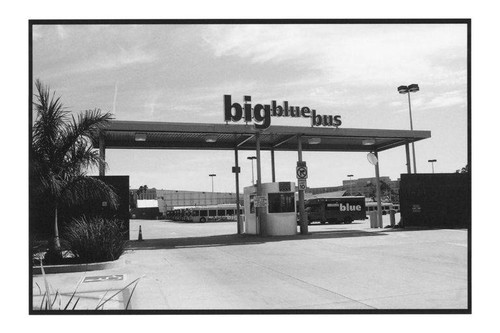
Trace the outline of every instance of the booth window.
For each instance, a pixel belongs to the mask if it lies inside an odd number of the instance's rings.
[[[255,205],[254,203],[255,199],[255,195],[251,195],[249,196],[250,202],[250,212],[251,214],[255,214],[256,213],[255,209]]]
[[[268,205],[269,213],[282,213],[295,212],[295,197],[294,193],[268,193]]]

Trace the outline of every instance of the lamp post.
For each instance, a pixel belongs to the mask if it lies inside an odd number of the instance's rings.
[[[430,162],[432,166],[432,172],[434,175],[434,163],[437,162],[437,159],[432,159],[427,161]]]
[[[418,84],[411,84],[407,86],[400,86],[397,88],[399,93],[402,94],[408,94],[409,111],[410,119],[410,126],[412,132],[413,130],[412,115],[411,108],[411,104],[410,93],[419,91],[419,87]],[[416,168],[416,164],[415,149],[414,142],[412,142],[413,165],[414,169],[414,173],[418,172],[417,171]]]
[[[254,179],[254,175],[253,160],[257,159],[256,158],[256,156],[251,156],[246,158],[251,161],[252,171],[252,185],[254,185],[255,184]]]
[[[211,176],[212,182],[212,195],[214,192],[214,186],[213,177],[217,176],[215,175],[217,174],[209,174],[210,178]]]
[[[351,197],[353,195],[352,192],[352,179],[350,179],[354,176],[351,174],[346,176],[349,177],[350,183],[349,181],[350,187],[350,193]]]

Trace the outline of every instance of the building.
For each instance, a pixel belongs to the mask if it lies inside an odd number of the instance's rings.
[[[213,205],[218,204],[236,204],[236,197],[235,193],[221,192],[208,192],[194,191],[172,190],[167,190],[151,188],[141,192],[137,189],[131,189],[130,194],[131,200],[130,205],[131,209],[137,207],[137,200],[157,200],[159,211],[161,214],[176,207]],[[243,195],[240,195],[240,200],[243,201]]]
[[[372,177],[370,178],[363,178],[348,180],[343,180],[343,184],[340,186],[323,187],[315,188],[309,188],[305,191],[312,194],[317,194],[333,192],[344,191],[346,192],[345,195],[361,195],[367,197],[371,196],[376,183],[376,177]],[[391,191],[386,191],[388,196],[387,200],[394,202],[399,202],[399,185],[400,181],[399,179],[394,181],[389,178],[391,177],[380,177],[381,184],[387,184]]]

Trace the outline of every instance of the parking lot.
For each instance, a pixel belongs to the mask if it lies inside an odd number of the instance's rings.
[[[131,305],[132,309],[174,310],[179,309],[204,310],[215,309],[242,310],[246,309],[285,310],[324,309],[328,310],[427,309],[467,309],[467,230],[444,230],[369,229],[369,221],[359,221],[346,225],[309,225],[310,234],[284,237],[266,237],[237,235],[235,222],[190,223],[159,220],[131,220],[131,241],[125,254],[120,259],[123,266],[98,272],[53,274],[49,275],[51,285],[67,286],[71,291],[82,276],[121,274],[125,275],[123,285],[144,274],[134,293]],[[139,226],[145,241],[137,242]],[[387,215],[383,225],[390,224]],[[93,287],[101,289],[96,282]]]

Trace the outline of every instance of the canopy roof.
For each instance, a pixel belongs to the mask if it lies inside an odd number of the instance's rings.
[[[245,125],[239,124],[215,124],[125,121],[113,120],[101,132],[104,139],[106,149],[175,149],[198,150],[234,150],[237,146],[239,150],[256,150],[256,130],[252,124]],[[358,151],[362,152],[381,151],[396,147],[431,137],[431,131],[390,130],[384,129],[364,129],[313,127],[272,126],[260,132],[260,142],[262,150],[290,151],[297,151],[299,137],[301,137],[303,151]],[[93,146],[100,146],[96,139]],[[136,141],[141,137],[144,141]]]

